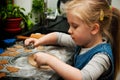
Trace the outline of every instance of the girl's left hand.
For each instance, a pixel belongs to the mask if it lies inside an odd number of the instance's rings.
[[[50,59],[52,59],[54,56],[51,55],[43,52],[39,52],[35,54],[34,55],[34,59],[36,62],[39,68],[41,65],[50,65],[48,63]]]

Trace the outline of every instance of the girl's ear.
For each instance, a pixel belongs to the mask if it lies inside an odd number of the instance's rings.
[[[93,34],[93,35],[98,33],[100,29],[100,25],[97,23],[96,23],[92,25],[91,30],[91,34]]]

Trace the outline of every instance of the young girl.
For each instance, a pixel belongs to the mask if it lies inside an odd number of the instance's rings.
[[[29,45],[29,43],[33,42],[35,46],[53,44],[58,44],[64,46],[69,46],[67,47],[75,48],[75,53],[74,57],[73,66],[70,65],[65,63],[53,56],[42,52],[36,53],[34,56],[35,60],[39,66],[46,64],[48,65],[60,75],[63,79],[68,80],[113,80],[113,78],[114,70],[116,74],[117,72],[115,71],[118,71],[120,63],[118,60],[119,56],[118,52],[120,52],[119,49],[119,45],[118,41],[120,40],[118,35],[120,32],[119,28],[120,24],[120,13],[116,8],[112,9],[109,4],[107,0],[73,0],[67,3],[66,2],[66,6],[65,10],[66,14],[70,27],[68,31],[70,35],[64,33],[56,32],[50,33],[43,37],[39,39],[31,38],[25,40],[25,45]],[[111,48],[111,44],[113,44],[113,54]],[[115,40],[112,40],[112,36],[110,35],[113,35]],[[117,25],[112,25],[115,24]],[[114,35],[115,32],[115,37]],[[114,66],[115,63],[115,68]]]

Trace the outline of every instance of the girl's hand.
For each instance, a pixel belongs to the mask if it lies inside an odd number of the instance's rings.
[[[51,55],[46,53],[40,52],[35,54],[34,55],[34,60],[38,63],[36,64],[40,67],[42,65],[50,65],[48,63],[50,59],[54,58],[55,57]]]
[[[33,43],[33,46],[37,47],[39,44],[39,40],[35,38],[29,38],[24,41],[25,46],[31,45],[29,44],[32,43]]]

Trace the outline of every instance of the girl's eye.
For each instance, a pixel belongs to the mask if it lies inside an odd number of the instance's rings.
[[[72,27],[76,29],[78,26],[77,24],[72,24]]]

